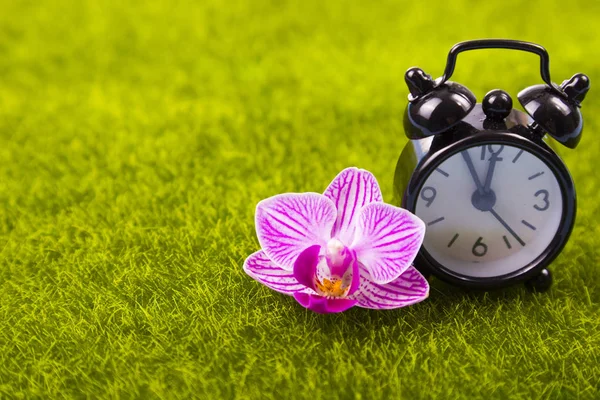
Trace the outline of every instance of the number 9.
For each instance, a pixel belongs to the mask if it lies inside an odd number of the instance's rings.
[[[421,192],[421,199],[422,199],[427,202],[425,207],[429,207],[432,204],[435,199],[437,192],[435,188],[428,186],[429,187],[424,187]]]

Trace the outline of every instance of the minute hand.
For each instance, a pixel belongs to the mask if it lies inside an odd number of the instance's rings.
[[[502,160],[495,154],[493,154],[490,159],[490,163],[483,188],[484,193],[489,193],[490,191],[491,182],[494,174],[496,162],[500,160]]]
[[[518,235],[498,214],[492,207],[489,211],[517,241],[523,246],[525,246],[525,243]]]

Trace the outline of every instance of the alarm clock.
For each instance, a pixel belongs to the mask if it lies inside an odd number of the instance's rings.
[[[579,107],[590,87],[589,78],[580,72],[558,86],[550,80],[549,55],[542,46],[528,42],[500,39],[485,39],[458,43],[450,50],[443,76],[434,80],[420,68],[410,68],[404,76],[410,93],[404,116],[404,129],[409,141],[404,148],[397,163],[394,180],[395,196],[400,205],[420,217],[427,224],[424,242],[414,263],[416,268],[427,276],[432,275],[450,283],[466,287],[490,289],[522,282],[531,290],[543,291],[551,287],[552,277],[547,267],[558,255],[566,244],[574,224],[576,213],[576,196],[574,184],[567,167],[555,151],[559,145],[574,149],[581,139],[583,122]],[[503,90],[491,90],[480,103],[468,88],[451,80],[458,54],[465,50],[497,48],[526,51],[539,55],[541,77],[544,83],[526,88],[516,95],[525,112],[514,109],[512,97]]]

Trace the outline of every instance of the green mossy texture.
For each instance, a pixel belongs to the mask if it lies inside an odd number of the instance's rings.
[[[0,398],[46,398],[425,399],[429,398],[600,399],[600,303],[598,163],[600,97],[594,85],[600,81],[599,1],[392,1],[370,2],[330,1],[15,1],[3,0],[0,9]],[[339,315],[316,315],[252,280],[241,270],[244,257],[258,249],[253,218],[255,203],[279,192],[322,191],[340,169],[353,165],[372,171],[379,179],[385,200],[391,201],[394,165],[406,141],[401,124],[407,93],[402,73],[417,64],[436,77],[442,74],[448,49],[457,41],[485,37],[506,37],[537,42],[549,49],[553,80],[559,83],[577,71],[589,74],[593,87],[583,106],[586,128],[579,149],[562,152],[577,184],[579,211],[572,239],[552,267],[556,283],[548,293],[535,296],[521,287],[490,293],[470,293],[433,281],[430,299],[409,308],[382,312],[354,309]],[[480,100],[488,90],[500,87],[512,94],[540,81],[538,59],[530,54],[495,50],[460,54],[454,79],[470,87]]]

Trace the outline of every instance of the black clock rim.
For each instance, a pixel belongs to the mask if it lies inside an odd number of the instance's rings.
[[[576,216],[576,194],[574,184],[568,169],[557,154],[545,143],[541,140],[535,141],[512,132],[482,131],[475,134],[459,139],[444,147],[427,155],[419,164],[412,175],[402,201],[402,206],[414,213],[420,190],[429,175],[442,163],[450,157],[467,148],[490,144],[508,144],[532,153],[545,163],[555,175],[561,189],[563,207],[559,229],[546,249],[534,260],[525,266],[507,274],[485,278],[469,276],[457,273],[445,267],[434,259],[422,245],[415,261],[415,266],[419,269],[430,273],[440,279],[449,283],[464,287],[487,289],[501,288],[525,281],[533,277],[550,264],[560,253],[566,244],[572,231]]]

